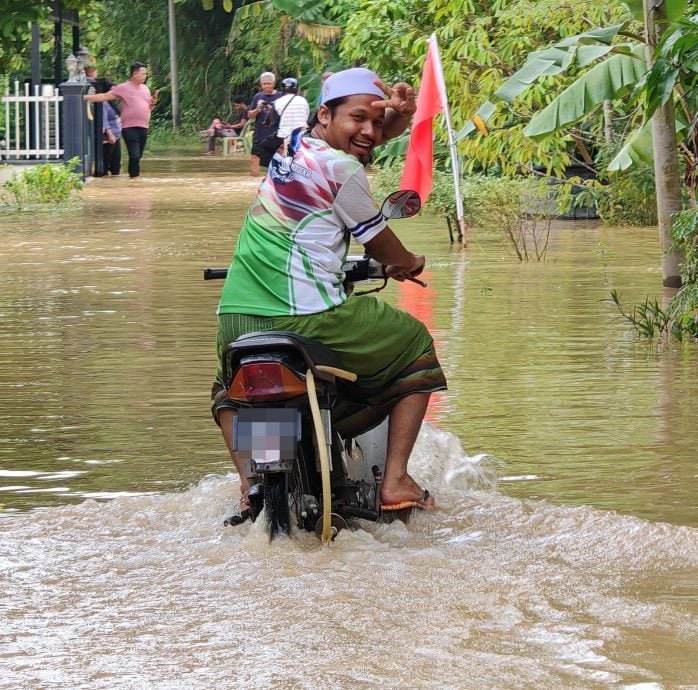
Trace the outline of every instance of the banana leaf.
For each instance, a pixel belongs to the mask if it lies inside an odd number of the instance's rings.
[[[529,88],[535,81],[544,76],[553,75],[562,71],[562,67],[549,60],[543,60],[535,58],[529,61],[501,86],[493,95],[493,100],[503,101],[510,103],[522,92]]]
[[[623,54],[616,54],[590,69],[566,89],[545,108],[534,116],[523,131],[525,135],[535,139],[540,139],[560,129],[566,125],[576,122],[589,113],[593,108],[607,100],[614,100],[630,92],[641,77],[646,73],[647,69],[644,59],[644,46],[638,45],[633,49],[634,57]]]
[[[521,93],[540,78],[557,74],[567,69],[576,57],[581,67],[605,55],[613,49],[611,43],[624,25],[618,24],[610,27],[601,28],[566,38],[549,48],[529,54],[526,63],[495,92],[492,99],[500,100],[510,103]]]
[[[623,46],[611,46],[612,42],[625,24],[618,24],[613,26],[596,29],[564,39],[550,48],[530,53],[524,65],[502,85],[492,96],[492,100],[510,103],[520,94],[540,78],[557,74],[567,69],[576,57],[581,67],[604,56],[612,50],[620,50]],[[489,100],[476,111],[484,125],[495,112],[497,106]],[[475,123],[469,119],[456,135],[456,140],[463,139],[477,129]]]
[[[644,123],[627,138],[626,142],[609,164],[607,169],[612,172],[625,170],[641,162],[649,164],[653,163],[653,145],[651,123],[651,119],[647,119]],[[682,141],[685,137],[689,124],[681,111],[677,111],[675,125],[678,142]]]
[[[580,45],[577,49],[576,53],[577,63],[580,66],[585,66],[593,62],[606,55],[614,49],[614,47],[605,45],[601,46],[589,45]]]
[[[626,24],[618,24],[607,27],[602,27],[566,38],[554,45],[561,48],[594,43],[599,43],[611,45],[618,33]]]
[[[642,126],[629,136],[626,142],[609,164],[607,169],[610,171],[620,171],[628,169],[641,162],[651,164],[653,160],[653,146],[651,126],[651,121],[647,121]]]
[[[688,0],[663,0],[666,7],[666,12],[668,21],[676,21],[682,17],[688,4]],[[626,0],[624,3],[630,10],[637,21],[644,22],[644,9],[642,0]]]

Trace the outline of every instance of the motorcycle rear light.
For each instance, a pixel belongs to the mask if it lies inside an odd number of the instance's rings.
[[[231,399],[249,402],[259,402],[281,400],[295,397],[307,393],[306,384],[293,372],[283,365],[277,362],[261,362],[255,363],[243,364],[236,373],[229,387],[228,394]]]

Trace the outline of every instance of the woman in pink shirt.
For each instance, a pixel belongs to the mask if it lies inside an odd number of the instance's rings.
[[[145,84],[147,76],[147,67],[141,63],[135,61],[130,68],[130,78],[106,93],[85,95],[84,100],[91,102],[99,102],[119,99],[121,103],[122,138],[126,145],[128,152],[128,172],[131,179],[140,176],[140,162],[146,145],[151,110],[156,105],[158,92],[154,90],[153,95]]]

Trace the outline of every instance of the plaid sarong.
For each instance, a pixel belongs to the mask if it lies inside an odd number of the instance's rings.
[[[333,411],[333,422],[341,435],[352,436],[376,426],[387,416],[395,402],[411,393],[443,390],[447,388],[446,380],[435,353],[433,341],[425,326],[412,316],[371,295],[351,295],[343,304],[333,309],[311,315],[267,317],[239,314],[220,314],[217,347],[219,369],[212,393],[212,408],[215,419],[221,407],[236,407],[227,397],[221,378],[220,359],[223,348],[239,336],[250,332],[276,330],[293,332],[323,343],[339,354],[344,368],[358,375],[356,383],[337,381],[341,399]]]

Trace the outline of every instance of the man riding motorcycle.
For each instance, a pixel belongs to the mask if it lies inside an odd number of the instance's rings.
[[[333,74],[322,87],[322,101],[308,137],[297,129],[274,157],[244,222],[219,303],[218,360],[224,347],[245,332],[277,330],[294,332],[323,343],[338,353],[345,368],[359,375],[351,397],[355,402],[336,406],[333,422],[340,433],[352,435],[374,427],[388,415],[389,421],[386,465],[379,495],[383,512],[408,508],[434,509],[435,501],[407,472],[407,464],[433,391],[446,389],[446,381],[436,356],[432,339],[422,322],[372,296],[346,296],[341,268],[352,238],[363,245],[369,255],[386,266],[386,275],[402,282],[421,273],[426,259],[407,250],[388,226],[370,192],[365,170],[374,147],[403,131],[415,109],[413,89],[403,82],[388,89],[370,69],[354,68]],[[212,410],[240,476],[243,512],[250,483],[248,470],[233,451],[233,402],[227,399],[220,368],[212,393]]]

